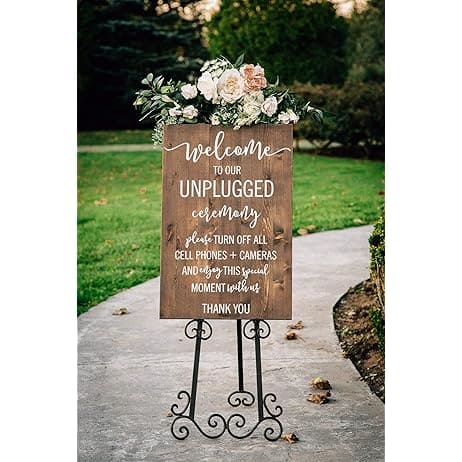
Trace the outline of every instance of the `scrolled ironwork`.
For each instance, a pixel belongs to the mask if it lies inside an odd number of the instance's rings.
[[[190,339],[200,338],[202,340],[208,340],[212,335],[213,331],[212,327],[208,321],[204,320],[190,320],[186,325],[184,329],[185,336]]]
[[[251,392],[242,390],[241,392],[239,390],[232,393],[228,396],[228,404],[233,407],[238,407],[242,405],[245,406],[251,406],[253,405],[255,401],[255,397]]]
[[[238,348],[238,369],[239,385],[238,390],[231,393],[228,397],[228,404],[235,408],[242,406],[251,407],[256,401],[258,406],[257,423],[251,426],[247,426],[246,418],[238,413],[234,413],[227,419],[220,414],[214,413],[208,417],[205,427],[203,429],[195,419],[196,398],[200,359],[201,341],[209,339],[212,335],[212,327],[209,322],[202,319],[196,319],[188,322],[185,327],[184,331],[187,338],[195,339],[195,351],[191,393],[182,389],[177,395],[177,399],[181,402],[171,405],[171,412],[175,417],[170,428],[172,435],[179,440],[185,440],[190,434],[191,428],[195,427],[204,436],[211,439],[219,438],[227,431],[233,438],[242,439],[249,437],[260,427],[264,428],[263,435],[269,441],[275,441],[282,436],[282,425],[278,418],[283,411],[281,406],[275,404],[277,399],[274,393],[263,394],[261,362],[260,340],[268,337],[272,331],[269,325],[265,320],[253,320],[247,321],[241,331],[241,322],[237,326]],[[255,340],[255,357],[257,381],[257,391],[255,395],[244,389],[242,346],[242,332],[247,339]]]
[[[179,407],[179,404],[175,403],[171,406],[171,411],[173,415],[180,416],[184,414],[185,414],[191,402],[191,397],[190,395],[187,391],[183,390],[177,394],[177,399],[182,400],[183,400],[183,396],[187,398],[187,401],[184,407],[181,411],[178,411]]]
[[[270,401],[271,403],[275,403],[277,399],[274,393],[269,393],[264,396],[263,403],[265,409],[268,414],[272,417],[276,418],[282,415],[283,411],[282,407],[279,405],[274,406],[274,411],[272,411],[269,407],[266,401]]]
[[[266,425],[270,424],[263,432],[265,439],[270,441],[274,441],[278,440],[282,435],[283,428],[281,422],[277,419],[273,417],[265,417],[260,423]],[[277,429],[277,430],[272,426],[274,425]]]
[[[282,425],[280,421],[274,417],[265,417],[247,430],[240,432],[239,430],[246,428],[246,420],[243,415],[235,413],[230,416],[227,421],[227,425],[228,433],[233,437],[237,439],[244,439],[250,436],[261,426],[266,426],[263,434],[266,439],[270,441],[276,441],[282,436]]]
[[[257,337],[261,339],[265,339],[269,336],[271,332],[271,328],[269,324],[264,320],[249,320],[244,324],[243,331],[244,336],[251,341]]]
[[[209,416],[207,423],[208,427],[214,430],[219,430],[211,433],[206,432],[196,421],[189,416],[185,415],[176,417],[171,426],[171,433],[176,439],[183,440],[189,436],[190,432],[188,427],[188,423],[193,424],[203,436],[212,439],[218,438],[224,434],[227,428],[227,423],[223,416],[215,413]]]
[[[170,427],[172,435],[177,439],[179,440],[183,440],[187,438],[189,436],[190,432],[189,428],[187,427],[185,423],[187,422],[191,422],[195,423],[187,416],[178,416],[173,422]],[[186,422],[181,425],[177,423],[181,421],[182,419]]]

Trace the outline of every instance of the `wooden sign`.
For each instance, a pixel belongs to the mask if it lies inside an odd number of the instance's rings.
[[[164,129],[160,318],[201,318],[240,319],[291,319],[292,221],[292,125],[258,125],[237,130],[204,124],[167,125]]]

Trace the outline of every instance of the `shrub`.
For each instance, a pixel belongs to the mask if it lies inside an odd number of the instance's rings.
[[[374,329],[378,339],[379,348],[382,354],[386,353],[385,352],[385,321],[380,310],[374,309],[369,310],[369,317],[374,327]]]
[[[372,233],[369,239],[370,257],[370,273],[375,289],[379,303],[378,309],[371,309],[369,313],[370,318],[378,338],[381,351],[384,352],[385,338],[385,213],[383,208],[382,212],[375,225]]]
[[[209,50],[214,57],[224,55],[233,60],[245,51],[245,62],[257,62],[264,67],[268,78],[273,82],[278,75],[281,82],[288,84],[296,80],[317,83],[340,83],[344,81],[347,73],[346,60],[346,45],[348,26],[346,19],[336,14],[334,4],[325,0],[310,1],[304,0],[271,0],[221,0],[220,8],[206,26]]]
[[[366,8],[362,11],[354,11],[349,21],[349,30],[347,42],[347,61],[349,69],[347,80],[353,82],[364,81],[374,81],[383,82],[385,73],[384,53],[385,51],[385,0],[368,0]]]
[[[384,130],[385,122],[385,105],[384,96],[385,90],[384,83],[368,82],[366,83],[347,83],[341,87],[329,85],[296,84],[291,87],[294,92],[311,101],[312,106],[320,108],[325,112],[325,120],[322,125],[316,124],[309,120],[300,122],[296,127],[295,136],[304,138],[326,148],[333,142],[337,142],[347,147],[362,146],[368,151],[372,146],[383,146],[385,142]]]
[[[369,239],[369,244],[371,260],[370,261],[370,275],[376,289],[381,311],[384,317],[385,311],[385,217],[384,208],[382,208],[382,212],[375,225],[372,233]]]

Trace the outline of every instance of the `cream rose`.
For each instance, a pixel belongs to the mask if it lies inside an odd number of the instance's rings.
[[[282,112],[278,115],[278,119],[281,123],[286,124],[293,123],[297,123],[299,119],[299,117],[292,109],[288,109],[286,112]]]
[[[246,64],[240,68],[240,73],[244,79],[245,91],[250,92],[260,90],[267,86],[267,81],[264,75],[264,69],[259,65],[254,66],[253,64]]]
[[[262,104],[264,100],[264,96],[262,91],[258,91],[245,95],[240,106],[240,111],[238,119],[236,120],[234,128],[237,129],[241,126],[247,125],[251,125],[257,121],[261,111]]]
[[[270,117],[274,115],[276,113],[278,105],[277,98],[273,96],[270,96],[264,100],[262,104],[261,109],[263,113]]]
[[[181,108],[177,107],[173,107],[175,108],[170,108],[168,112],[171,117],[176,117],[182,115],[182,111]]]
[[[292,109],[288,109],[287,113],[289,114],[290,121],[294,123],[297,123],[299,121],[299,117]]]
[[[278,116],[278,121],[279,121],[284,124],[289,124],[291,120],[288,112],[281,112]]]
[[[248,116],[256,118],[261,112],[262,103],[264,102],[264,97],[263,92],[259,91],[244,96],[243,101],[242,112]]]
[[[217,86],[218,94],[225,102],[229,103],[233,103],[240,99],[244,94],[244,80],[237,69],[229,69],[224,71],[220,78],[218,79]]]
[[[188,119],[193,119],[198,116],[198,111],[194,106],[190,105],[184,108],[182,113],[185,118]]]
[[[199,78],[197,82],[197,87],[206,100],[216,103],[218,98],[217,89],[217,79],[213,78],[209,72],[204,72]]]
[[[181,92],[182,96],[186,99],[192,99],[196,97],[198,92],[197,93],[197,89],[195,85],[188,84],[181,86]]]

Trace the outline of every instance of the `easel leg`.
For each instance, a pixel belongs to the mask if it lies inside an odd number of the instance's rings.
[[[280,438],[282,434],[282,425],[278,418],[282,413],[282,408],[278,405],[274,407],[274,410],[270,409],[269,402],[275,403],[276,397],[273,393],[263,394],[261,355],[261,344],[260,340],[266,338],[270,335],[271,329],[268,323],[263,320],[252,320],[246,322],[241,332],[247,339],[254,340],[255,352],[257,392],[258,420],[256,424],[248,430],[242,431],[246,425],[246,419],[243,415],[235,413],[230,416],[227,421],[227,429],[229,434],[235,438],[242,439],[249,437],[261,425],[265,425],[264,435],[267,440],[274,441]],[[242,378],[242,385],[243,387],[243,378],[240,374]],[[238,384],[241,385],[241,380]]]
[[[242,341],[242,322],[239,318],[239,320],[237,320],[237,344],[238,366],[238,381],[239,389],[238,387],[239,392],[243,392],[244,390],[243,368]]]
[[[241,320],[237,320],[238,380],[238,389],[228,397],[228,403],[235,408],[241,405],[250,406],[255,402],[255,396],[244,388],[242,341],[242,334],[248,339],[254,340],[255,348],[258,413],[258,421],[252,428],[242,431],[247,423],[244,416],[236,413],[231,415],[226,421],[222,415],[215,413],[210,415],[206,423],[212,430],[211,434],[205,432],[195,420],[195,413],[201,344],[203,340],[208,340],[212,334],[212,328],[208,321],[201,319],[196,319],[188,322],[185,328],[185,335],[190,339],[195,339],[195,350],[191,389],[191,393],[184,390],[180,391],[176,397],[180,400],[187,399],[182,409],[178,404],[171,405],[171,411],[176,417],[171,425],[171,433],[176,439],[185,440],[189,435],[190,431],[187,425],[192,423],[204,437],[215,439],[223,435],[226,430],[233,438],[242,439],[249,437],[261,425],[265,425],[264,435],[267,440],[275,441],[280,438],[282,431],[282,426],[278,418],[282,413],[282,408],[278,405],[274,406],[274,410],[269,409],[269,403],[275,403],[276,397],[273,393],[263,394],[261,355],[261,339],[265,339],[270,335],[271,329],[268,323],[263,320],[255,320],[247,321],[243,327]]]
[[[172,423],[171,428],[171,432],[174,437],[178,439],[183,440],[189,436],[190,430],[186,425],[191,422],[204,436],[214,439],[220,437],[226,430],[226,422],[223,416],[219,414],[214,414],[210,415],[207,421],[208,426],[212,428],[214,433],[210,434],[206,433],[198,424],[195,419],[195,411],[197,392],[201,344],[202,340],[208,340],[212,334],[212,327],[207,321],[200,319],[188,322],[185,328],[185,336],[191,339],[195,339],[195,349],[193,371],[191,389],[191,394],[184,390],[180,391],[177,396],[178,400],[187,399],[186,404],[181,411],[178,404],[171,405],[171,411],[176,417]],[[189,407],[189,414],[186,413]]]
[[[255,400],[255,396],[250,392],[244,389],[243,357],[242,338],[242,320],[237,320],[236,324],[237,342],[238,376],[238,390],[231,393],[228,397],[228,404],[233,407],[238,407],[241,405],[246,406],[250,406],[254,404]]]
[[[195,410],[197,391],[197,386],[199,369],[200,351],[201,347],[202,335],[199,334],[196,336],[194,362],[193,371],[191,390],[191,401],[189,409],[189,416],[191,420],[194,420],[195,414]],[[197,322],[197,330],[200,334],[202,331],[203,320],[199,319]]]
[[[260,335],[256,334],[254,339],[255,343],[256,373],[257,390],[258,418],[260,423],[264,417],[263,408],[263,388],[262,381],[261,358]],[[259,333],[259,320],[254,320],[255,332]]]

